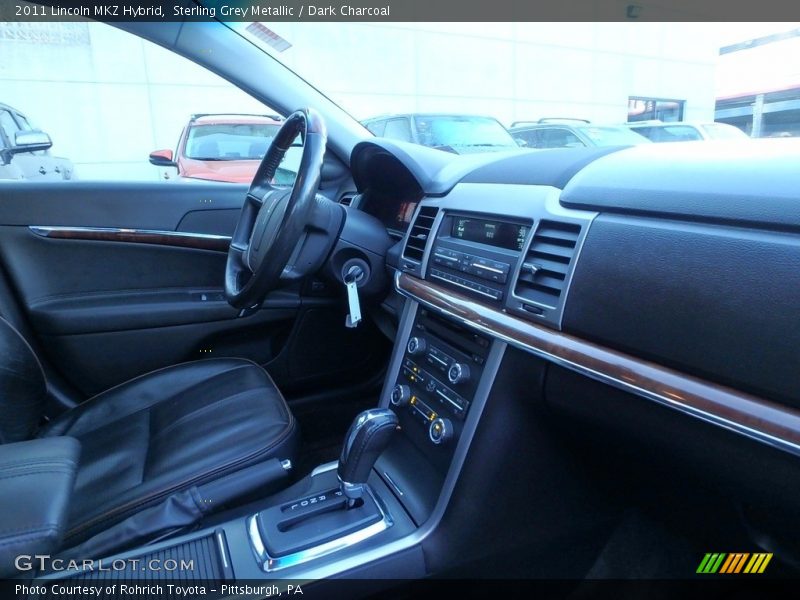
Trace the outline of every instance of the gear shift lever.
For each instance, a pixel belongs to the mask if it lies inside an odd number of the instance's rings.
[[[364,488],[375,461],[386,448],[394,432],[398,427],[399,421],[397,416],[392,410],[385,408],[377,408],[364,411],[357,416],[346,434],[338,466],[338,476],[342,493],[348,500],[348,506],[353,506],[356,500],[362,496]]]
[[[303,497],[282,501],[260,511],[247,522],[252,547],[265,569],[279,563],[286,557],[287,564],[297,564],[315,556],[316,552],[327,552],[344,547],[352,542],[344,542],[350,535],[369,536],[381,532],[392,525],[374,494],[365,489],[374,463],[387,446],[399,422],[396,414],[387,408],[376,408],[359,413],[346,435],[338,466],[339,491],[335,490],[332,472],[327,470],[307,478],[308,486],[302,488]]]

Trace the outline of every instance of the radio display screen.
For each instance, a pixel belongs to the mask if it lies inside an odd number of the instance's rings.
[[[453,222],[451,236],[462,240],[480,243],[511,250],[522,251],[529,228],[528,226],[505,222],[485,220],[468,217],[454,217]]]

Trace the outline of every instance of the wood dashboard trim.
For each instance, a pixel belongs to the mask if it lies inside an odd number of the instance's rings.
[[[216,235],[185,232],[115,228],[71,227],[39,226],[29,226],[30,230],[37,235],[51,239],[60,239],[117,242],[147,244],[215,251],[227,253],[232,237]]]
[[[800,455],[800,414],[798,410],[610,349],[562,332],[529,322],[483,304],[443,286],[398,271],[395,280],[396,289],[402,294],[478,330],[545,359],[595,379],[796,455]]]

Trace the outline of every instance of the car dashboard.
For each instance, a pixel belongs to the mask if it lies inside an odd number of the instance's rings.
[[[191,552],[198,542],[214,543],[237,578],[257,581],[273,577],[303,580],[335,578],[418,579],[433,575],[513,577],[521,557],[533,557],[543,578],[584,579],[597,553],[591,550],[648,497],[658,518],[673,518],[671,529],[693,539],[730,539],[730,531],[744,532],[739,540],[791,561],[800,519],[792,491],[800,484],[800,324],[797,314],[800,250],[799,145],[737,151],[715,144],[536,151],[462,157],[382,139],[357,144],[350,162],[358,194],[346,210],[366,212],[398,235],[385,266],[393,288],[381,306],[391,306],[398,326],[378,405],[397,415],[399,428],[369,474],[370,496],[380,510],[380,521],[323,544],[308,543],[287,556],[274,556],[254,526],[260,512],[290,510],[295,497],[317,498],[336,488],[336,462],[318,466],[308,477],[271,499],[206,523],[206,527],[122,556],[165,551]],[[567,565],[552,548],[569,548]],[[666,575],[683,578],[694,573],[677,570]]]
[[[383,400],[398,410],[411,445],[381,462],[387,479],[420,490],[399,468],[412,454],[421,480],[436,482],[416,509],[422,522],[432,514],[462,451],[508,460],[472,439],[501,403],[530,402],[569,437],[594,459],[612,447],[640,470],[622,473],[612,462],[594,466],[624,489],[646,487],[640,478],[643,470],[693,479],[715,490],[735,490],[727,500],[739,514],[736,525],[766,548],[782,547],[788,530],[796,531],[796,508],[784,492],[788,481],[796,483],[800,448],[800,321],[796,318],[797,270],[800,265],[800,209],[796,163],[800,145],[716,144],[531,152],[443,168],[427,181],[425,168],[404,157],[424,192],[392,265],[396,293],[407,299]],[[503,378],[512,363],[519,378],[525,370],[531,374],[521,399],[512,399],[516,386]],[[735,460],[758,470],[744,473],[730,466]],[[542,444],[538,431],[531,445],[536,453]],[[529,476],[541,482],[549,467]]]

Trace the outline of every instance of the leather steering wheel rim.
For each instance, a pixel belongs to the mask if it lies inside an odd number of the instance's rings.
[[[224,283],[226,299],[234,308],[247,309],[259,306],[269,292],[280,287],[285,280],[284,273],[289,272],[293,254],[300,242],[313,213],[316,195],[319,186],[327,138],[326,128],[322,117],[312,108],[297,110],[289,115],[272,141],[254,177],[245,199],[228,252]],[[297,175],[291,188],[276,187],[271,183],[283,158],[299,134],[303,141],[303,151]]]

